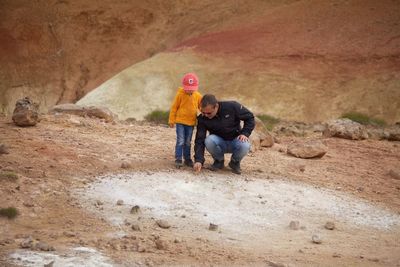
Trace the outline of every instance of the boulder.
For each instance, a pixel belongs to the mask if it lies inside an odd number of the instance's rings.
[[[86,107],[74,104],[61,104],[59,105],[54,106],[48,111],[51,113],[63,113],[75,115],[85,117],[85,116],[98,118],[103,119],[107,122],[113,122],[117,119],[117,115],[115,115],[112,111],[105,107],[98,107],[92,106]]]
[[[288,146],[287,153],[290,155],[300,158],[319,158],[323,156],[327,153],[328,149],[320,140],[311,140],[303,143],[294,143]]]
[[[336,137],[353,140],[361,140],[366,139],[368,138],[368,134],[364,126],[359,123],[358,123],[346,118],[342,119],[340,119],[329,121],[326,126],[325,130],[323,134],[326,137]]]
[[[39,115],[39,106],[38,104],[33,102],[29,97],[24,97],[26,98],[21,99],[16,102],[16,106],[13,113],[12,119],[13,121],[16,125],[21,127],[32,126],[36,125],[40,120]]]

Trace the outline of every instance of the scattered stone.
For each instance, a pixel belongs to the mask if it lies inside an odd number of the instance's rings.
[[[333,222],[330,221],[326,222],[326,223],[324,227],[326,228],[324,229],[330,230],[334,230],[335,228],[335,224]]]
[[[131,228],[133,229],[131,230],[137,231],[141,231],[141,228],[139,224],[132,224]]]
[[[400,180],[400,172],[394,170],[390,170],[388,173],[389,176],[394,179],[399,180]]]
[[[298,230],[300,229],[300,225],[299,221],[291,221],[289,225],[289,228],[293,230]]]
[[[341,258],[341,255],[337,253],[333,253],[332,257],[337,258]]]
[[[319,235],[314,234],[312,237],[312,242],[316,244],[321,244],[322,242],[322,241]]]
[[[38,242],[35,246],[36,251],[37,250],[44,251],[55,251],[55,248],[52,246],[46,243],[42,242]]]
[[[274,267],[285,267],[285,265],[280,263],[277,263],[270,261],[267,260],[266,263],[269,265],[267,266]]]
[[[33,102],[29,97],[24,97],[26,98],[21,99],[16,102],[16,106],[13,113],[12,119],[13,121],[16,125],[21,127],[32,126],[36,125],[40,120],[39,115],[39,106],[38,104]]]
[[[126,162],[122,162],[121,167],[121,168],[126,169],[128,169],[132,167],[130,163]]]
[[[181,243],[182,242],[179,238],[175,238],[174,243]]]
[[[9,154],[8,147],[4,144],[0,144],[0,154]]]
[[[155,240],[155,244],[157,249],[160,250],[166,250],[167,248],[167,243],[164,241],[160,239],[156,239],[158,240]]]
[[[124,201],[122,200],[118,200],[116,204],[120,206],[124,204]]]
[[[52,261],[46,264],[44,264],[44,267],[53,267],[55,261]]]
[[[132,207],[130,211],[131,214],[136,214],[140,212],[140,207],[137,205],[136,205]]]
[[[73,104],[61,104],[59,105],[54,106],[50,109],[49,113],[53,114],[60,113],[75,115],[84,117],[88,116],[89,117],[94,117],[105,120],[105,122],[113,122],[117,120],[118,116],[105,107],[96,107],[92,106],[88,107],[84,107],[79,105]]]
[[[157,220],[156,222],[159,227],[165,229],[167,229],[171,227],[169,223],[167,221],[163,220]]]
[[[26,207],[34,207],[35,206],[33,202],[32,204],[32,201],[25,201],[24,203],[23,201],[23,205]]]
[[[98,200],[96,200],[96,205],[99,206],[100,206],[104,204],[102,201]]]
[[[302,172],[304,172],[306,168],[306,166],[305,165],[301,165],[300,167],[299,165],[299,170]]]
[[[319,158],[323,156],[327,153],[328,149],[321,141],[317,140],[311,140],[303,143],[294,143],[288,146],[287,153],[290,155],[300,158],[306,158],[304,159],[313,158]]]
[[[63,232],[64,236],[69,237],[76,237],[76,233],[75,233],[71,231],[65,231]]]
[[[34,241],[32,237],[29,237],[25,239],[20,243],[20,247],[23,248],[32,248],[32,247],[34,243]]]
[[[210,231],[217,231],[218,229],[218,225],[216,224],[210,223],[209,228]]]
[[[333,120],[328,122],[324,131],[323,134],[326,137],[335,137],[353,140],[361,140],[366,139],[368,138],[368,134],[364,126],[359,123],[358,123],[346,118],[342,119]]]
[[[363,187],[359,187],[358,186],[357,191],[362,192],[364,191],[364,188]]]

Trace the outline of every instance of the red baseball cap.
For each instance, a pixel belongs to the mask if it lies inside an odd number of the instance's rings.
[[[197,75],[193,73],[188,73],[186,74],[185,74],[182,80],[183,89],[186,91],[193,91],[197,90],[199,85],[199,81]]]

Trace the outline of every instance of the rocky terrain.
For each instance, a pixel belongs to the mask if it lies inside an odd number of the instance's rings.
[[[164,126],[138,122],[117,121],[107,123],[101,119],[58,113],[44,116],[34,127],[16,127],[9,117],[1,117],[0,132],[2,146],[0,158],[0,208],[15,207],[20,214],[14,219],[0,218],[1,227],[0,240],[1,261],[3,265],[36,263],[47,264],[53,261],[60,266],[69,262],[90,264],[96,258],[103,266],[204,265],[242,265],[299,266],[320,265],[398,266],[400,262],[399,253],[400,222],[399,175],[400,145],[398,141],[376,140],[372,139],[352,140],[323,136],[320,129],[307,130],[298,138],[285,129],[302,128],[283,126],[275,134],[277,143],[268,148],[260,147],[243,160],[243,175],[234,175],[228,169],[215,173],[205,169],[197,176],[189,169],[175,169],[173,164],[174,130]],[[322,157],[309,159],[297,158],[287,153],[291,145],[320,140],[327,151]],[[212,162],[207,155],[206,167]],[[225,206],[222,210],[217,208],[218,203]]]

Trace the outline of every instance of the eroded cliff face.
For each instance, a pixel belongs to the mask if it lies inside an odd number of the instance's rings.
[[[101,1],[92,0],[78,1],[57,0],[23,1],[0,1],[0,52],[1,62],[0,98],[1,112],[11,113],[16,100],[24,96],[29,96],[40,103],[42,111],[46,111],[48,107],[57,103],[75,102],[88,92],[130,65],[137,63],[186,39],[214,29],[237,23],[264,10],[290,1],[253,1],[249,4],[244,1],[192,1],[113,1],[109,0]]]
[[[141,70],[138,76],[128,78],[124,86],[133,90],[139,96],[144,89],[148,95],[158,88],[135,88],[135,80],[167,79],[162,100],[156,97],[147,103],[135,98],[134,103],[146,105],[149,109],[160,108],[166,109],[179,81],[179,76],[186,71],[196,70],[201,73],[204,91],[217,94],[221,98],[235,98],[244,102],[257,112],[295,120],[313,121],[340,116],[342,112],[359,111],[394,122],[400,120],[399,88],[400,84],[400,24],[398,20],[400,5],[398,1],[338,1],[292,0],[248,1],[240,0],[210,1],[116,1],[68,1],[64,0],[16,1],[7,0],[0,2],[0,55],[2,63],[0,69],[0,108],[3,113],[11,113],[17,99],[28,96],[40,103],[41,112],[46,112],[49,107],[57,103],[75,102],[125,69],[143,61],[145,66],[148,59],[162,52],[168,62],[150,61],[158,66],[157,73]]]

